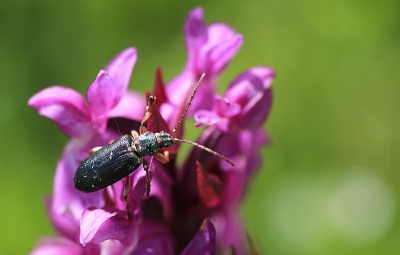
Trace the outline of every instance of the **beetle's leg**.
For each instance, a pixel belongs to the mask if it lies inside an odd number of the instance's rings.
[[[147,130],[142,124],[139,130],[141,135],[142,134],[144,133],[147,132]]]
[[[167,150],[164,151],[164,156],[168,158],[169,159],[170,158],[169,154],[170,156],[170,152]]]
[[[90,150],[89,152],[89,156],[92,155],[100,149],[102,148],[100,145],[99,147],[95,147]]]
[[[129,176],[126,176],[126,181],[124,187],[123,198],[126,205],[126,209],[129,222],[130,220],[131,222],[133,218],[132,213],[130,206],[130,204],[128,200],[129,194],[131,187],[130,179]]]
[[[137,131],[133,130],[131,130],[131,134],[134,139],[138,138],[139,137],[139,133]]]
[[[89,156],[93,154],[98,151],[98,150],[102,148],[102,146],[100,146],[92,148],[89,152]],[[110,144],[114,142],[116,140],[113,139],[111,140],[110,140],[108,144]]]
[[[177,156],[177,152],[173,151],[165,150],[164,152],[164,156],[168,158],[168,159],[172,157],[176,157]]]
[[[150,190],[150,180],[151,182],[150,178],[149,171],[148,173],[149,166],[148,162],[143,157],[143,168],[146,172],[146,196],[149,196]]]
[[[161,153],[156,153],[158,154],[154,155],[155,158],[163,164],[165,164],[169,162],[168,156],[165,155]]]
[[[151,114],[152,108],[156,99],[157,98],[151,95],[152,96],[149,96],[148,103],[146,107],[146,113],[141,122],[141,125],[139,129],[140,134],[142,134],[146,132],[148,130],[142,125],[150,118]]]

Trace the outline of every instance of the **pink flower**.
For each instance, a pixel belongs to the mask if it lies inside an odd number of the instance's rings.
[[[237,33],[227,23],[213,23],[207,26],[203,19],[203,12],[201,8],[196,8],[189,13],[184,27],[186,47],[188,58],[184,70],[171,81],[167,84],[166,92],[169,102],[160,108],[164,118],[169,119],[172,114],[174,119],[179,118],[173,115],[175,107],[181,107],[182,102],[182,98],[190,95],[193,86],[198,80],[202,73],[207,73],[190,108],[189,115],[200,109],[209,109],[212,104],[212,100],[219,77],[231,60],[236,54],[241,47],[243,42],[243,36]]]
[[[270,86],[275,73],[268,67],[258,67],[247,70],[233,80],[223,98],[215,94],[219,76],[242,45],[242,37],[226,24],[218,23],[207,25],[203,21],[201,8],[196,8],[190,13],[185,25],[185,35],[188,57],[185,69],[164,87],[160,68],[156,73],[156,84],[153,95],[157,97],[151,116],[145,123],[148,130],[155,133],[162,130],[171,133],[187,104],[187,100],[201,74],[206,72],[206,77],[198,90],[187,117],[194,116],[200,126],[208,126],[199,138],[199,143],[225,155],[234,162],[236,166],[231,166],[218,157],[195,147],[181,166],[177,165],[176,156],[180,145],[163,150],[169,152],[169,163],[163,165],[152,157],[147,157],[151,182],[151,192],[149,197],[145,196],[146,178],[142,165],[129,176],[131,187],[128,199],[133,218],[128,220],[123,193],[125,180],[118,181],[104,189],[91,193],[84,193],[74,188],[73,178],[77,168],[93,147],[107,145],[109,141],[138,128],[145,113],[146,104],[143,96],[127,90],[132,69],[136,61],[136,51],[133,47],[122,51],[98,74],[94,82],[88,88],[86,100],[76,91],[58,86],[47,88],[33,96],[28,103],[42,115],[52,119],[71,140],[66,146],[58,163],[54,183],[54,193],[52,198],[46,198],[47,211],[58,236],[42,240],[31,254],[170,254],[195,255],[223,253],[232,251],[236,254],[246,253],[244,232],[238,211],[238,207],[245,193],[247,185],[260,165],[259,149],[268,142],[268,137],[262,126],[269,114],[272,98]],[[174,135],[178,138],[183,138],[183,124]]]

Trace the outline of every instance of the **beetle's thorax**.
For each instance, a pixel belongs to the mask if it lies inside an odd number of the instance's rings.
[[[131,148],[140,154],[140,156],[154,155],[158,153],[160,148],[155,135],[154,133],[147,131],[135,139],[133,140]]]

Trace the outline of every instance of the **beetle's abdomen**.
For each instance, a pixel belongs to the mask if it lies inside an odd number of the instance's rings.
[[[85,192],[93,192],[104,188],[114,183],[127,176],[139,167],[142,163],[142,159],[137,152],[130,150],[133,140],[133,138],[129,135],[124,135],[112,143],[100,149],[84,160],[76,171],[74,179],[75,188]]]

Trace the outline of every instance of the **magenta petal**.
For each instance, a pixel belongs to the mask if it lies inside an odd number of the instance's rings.
[[[33,107],[42,115],[54,121],[65,134],[70,137],[79,137],[83,129],[86,127],[90,120],[89,112],[84,99],[79,93],[71,89],[59,86],[53,86],[40,91],[29,99],[28,104]]]
[[[45,200],[46,207],[48,216],[50,218],[54,228],[59,234],[77,242],[78,242],[79,238],[79,221],[75,218],[73,217],[72,213],[68,211],[62,214],[58,214],[53,212],[52,209],[53,208],[52,204],[52,200],[50,197],[46,197]]]
[[[130,80],[133,68],[136,62],[137,58],[137,51],[133,46],[124,50],[111,60],[104,70],[112,77],[114,81],[114,85],[115,95],[113,99],[112,106],[113,108],[117,104],[125,93],[129,85]]]
[[[207,27],[208,39],[207,44],[212,45],[218,44],[221,42],[225,41],[234,37],[236,33],[234,29],[230,26],[228,24],[219,22],[214,22],[216,23],[209,24],[208,29]]]
[[[215,75],[221,73],[226,66],[228,65],[231,60],[236,54],[241,47],[243,43],[243,36],[239,34],[227,40],[219,43],[211,48],[207,51],[201,64],[204,66],[200,69],[205,71],[205,72],[211,75]]]
[[[262,158],[260,151],[261,147],[265,145],[269,142],[269,138],[267,133],[261,125],[258,129],[246,132],[242,132],[239,138],[244,151],[246,151],[247,156],[246,175],[250,177],[254,175],[260,168]]]
[[[209,126],[214,125],[220,121],[221,120],[221,116],[220,116],[215,113],[211,111],[203,110],[199,110],[194,114],[194,118],[196,121],[196,127],[201,127],[199,126],[205,125]]]
[[[105,130],[108,118],[108,113],[115,105],[114,103],[118,88],[113,80],[105,70],[101,70],[93,83],[89,87],[87,91],[87,98],[89,105],[90,112],[92,121],[91,124],[93,128],[101,131],[102,132]]]
[[[173,237],[166,226],[164,224],[160,224],[153,221],[143,221],[139,226],[139,237],[138,244],[131,255],[152,255],[150,254],[159,255],[157,254],[164,255],[170,255],[175,254],[173,248]]]
[[[270,88],[272,81],[275,76],[275,72],[271,68],[265,67],[254,67],[245,71],[240,74],[232,81],[225,94],[228,99],[234,102],[238,103],[243,106],[247,105],[252,100],[265,90]]]
[[[172,105],[171,108],[165,109],[164,104],[161,108],[161,113],[163,117],[168,121],[170,116],[176,114],[176,107],[179,107],[180,104],[182,104],[182,95],[188,95],[189,91],[197,81],[195,80],[195,76],[192,72],[184,71],[169,82],[166,88],[166,92],[169,100]]]
[[[234,184],[231,186],[227,185],[225,187],[228,197],[224,201],[231,204],[235,201],[234,197],[241,199],[244,191],[241,187],[246,187],[247,183],[250,179],[258,171],[262,159],[260,153],[260,148],[268,143],[269,138],[262,126],[255,129],[247,129],[236,132],[226,133],[220,138],[217,150],[235,163],[234,169],[236,173],[244,174],[237,176],[237,179],[233,179],[233,181],[238,180],[241,182],[243,177],[246,182],[244,185]],[[228,172],[233,169],[230,165],[222,163],[221,166],[222,170]],[[232,186],[232,193],[228,188]],[[227,177],[226,182],[229,181]],[[207,137],[202,137],[203,139]]]
[[[191,11],[185,23],[184,29],[185,33],[185,38],[188,55],[187,67],[184,69],[194,71],[197,69],[197,59],[198,59],[201,47],[207,42],[207,29],[206,25],[203,20],[203,12],[202,8],[198,7]]]
[[[221,254],[225,254],[225,252],[229,251],[233,248],[235,252],[234,254],[247,254],[245,247],[246,239],[245,234],[240,217],[237,213],[236,209],[231,209],[224,212],[220,212],[212,216],[212,220],[215,226],[217,233],[217,243]]]
[[[113,117],[121,117],[128,118],[128,119],[141,121],[145,114],[146,106],[146,104],[145,97],[141,94],[137,92],[131,91],[127,91],[127,92],[121,99],[117,105],[109,111],[108,115],[110,118]]]
[[[236,119],[237,123],[244,128],[257,128],[263,123],[269,114],[272,102],[272,93],[270,89],[271,83],[276,73],[271,69],[266,67],[254,67],[240,74],[231,84],[225,94],[230,101],[238,104],[242,107],[241,116]]]
[[[62,215],[68,210],[73,214],[75,219],[79,219],[83,211],[86,207],[95,205],[100,206],[104,203],[104,199],[101,191],[90,193],[84,193],[74,188],[73,177],[75,172],[77,168],[72,169],[64,162],[65,160],[61,159],[57,166],[57,170],[56,175],[54,181],[54,194],[52,210],[53,214]]]
[[[214,107],[216,113],[221,116],[226,117],[231,117],[236,115],[240,113],[241,109],[241,106],[235,103],[229,102],[229,100],[222,98],[218,95],[217,94],[214,98],[214,103],[213,107]]]
[[[114,239],[118,240],[125,246],[130,246],[136,241],[138,237],[136,232],[137,228],[133,224],[126,219],[126,212],[122,211],[117,212],[112,210],[100,209],[96,209],[90,210],[88,209],[83,212],[81,222],[81,228],[80,241],[84,246],[89,243],[100,243],[106,240],[110,239]]]
[[[175,254],[173,248],[172,241],[165,237],[154,236],[154,237],[148,239],[139,244],[135,249],[131,255],[171,255]]]
[[[210,126],[215,125],[220,130],[225,132],[229,132],[229,118],[236,115],[240,113],[241,108],[239,104],[234,103],[230,103],[227,99],[224,99],[217,95],[214,95],[213,110],[211,111],[203,110],[199,110],[194,114],[194,118],[197,122],[195,126],[198,127],[205,125]]]
[[[78,244],[66,238],[58,237],[56,238],[46,238],[41,240],[37,246],[29,255],[81,255],[83,251],[83,248]]]
[[[192,240],[181,253],[181,255],[214,255],[216,252],[216,232],[215,228],[210,219],[206,219],[203,223],[200,229],[196,235]]]

